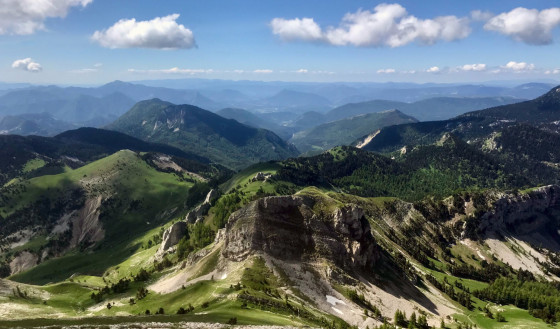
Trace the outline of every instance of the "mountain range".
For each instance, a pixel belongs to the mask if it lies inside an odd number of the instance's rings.
[[[315,125],[345,118],[354,115],[397,109],[422,121],[446,119],[470,111],[520,101],[540,95],[552,85],[540,83],[526,84],[514,87],[433,84],[417,85],[413,84],[297,83],[248,82],[192,79],[188,81],[180,80],[154,83],[149,81],[135,83],[116,81],[97,87],[75,87],[35,86],[23,84],[4,84],[0,93],[0,117],[30,114],[26,119],[30,123],[40,124],[42,118],[33,119],[33,113],[49,113],[56,120],[65,121],[47,131],[28,129],[32,133],[52,135],[64,131],[70,125],[77,127],[101,127],[112,122],[139,101],[156,98],[176,104],[189,104],[213,111],[228,108],[245,109],[263,118],[272,118],[269,113],[287,113],[282,119],[273,119],[274,125],[291,127],[272,130],[287,140],[293,132],[308,129]],[[325,114],[326,118],[315,115],[316,123],[305,122],[309,111]],[[14,124],[2,130],[24,133],[13,120]],[[343,115],[347,109],[349,114]]]
[[[355,113],[308,130],[309,147],[326,149],[298,157],[298,150],[271,131],[250,126],[263,125],[278,129],[267,117],[237,109],[220,110],[221,115],[244,118],[242,123],[192,105],[177,105],[158,99],[142,100],[104,129],[79,128],[52,137],[0,135],[0,327],[72,326],[78,328],[106,326],[126,327],[199,328],[218,322],[225,326],[250,324],[341,329],[360,328],[550,328],[558,321],[560,268],[560,152],[560,86],[532,100],[465,113],[446,120],[421,122],[401,111]],[[267,116],[289,121],[289,116],[279,110]],[[327,115],[308,111],[307,118]]]

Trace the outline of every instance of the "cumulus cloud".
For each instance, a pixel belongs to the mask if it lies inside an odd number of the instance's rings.
[[[520,62],[510,61],[505,65],[500,68],[511,71],[518,72],[531,71],[535,69],[535,65],[524,62]]]
[[[560,74],[560,69],[554,69],[552,70],[546,70],[544,73],[547,75],[556,74]]]
[[[461,70],[464,71],[484,71],[487,69],[487,65],[485,64],[466,64],[458,68]]]
[[[533,45],[544,45],[552,43],[553,39],[552,30],[560,24],[560,8],[553,8],[541,10],[518,7],[509,12],[502,13],[489,19],[484,26],[485,30],[495,31],[513,38],[516,40]]]
[[[0,0],[0,34],[11,34],[26,35],[35,33],[36,31],[45,29],[44,21],[48,18],[61,17],[65,17],[72,7],[85,7],[94,0]]]
[[[307,69],[300,69],[294,72],[298,73],[305,74],[309,72]]]
[[[442,16],[431,19],[420,19],[407,13],[406,9],[398,4],[380,4],[371,11],[367,10],[359,10],[354,13],[347,13],[338,27],[331,26],[323,29],[311,18],[298,18],[292,19],[276,18],[271,21],[272,32],[283,40],[290,41],[296,40],[322,42],[338,46],[351,45],[361,47],[377,47],[381,46],[398,47],[414,42],[430,45],[440,41],[452,41],[466,38],[471,32],[468,18],[459,18],[455,16]]]
[[[268,74],[273,73],[273,70],[267,69],[256,69],[258,70],[254,70],[253,73],[262,74]]]
[[[442,70],[439,67],[435,66],[433,66],[426,70],[426,72],[431,73],[438,73]]]
[[[279,36],[282,40],[289,41],[297,40],[310,41],[318,40],[322,39],[322,31],[318,24],[311,18],[304,18],[300,19],[298,18],[289,20],[281,18],[274,18],[270,23],[273,34]]]
[[[42,67],[39,63],[35,62],[30,58],[24,58],[26,59],[21,59],[17,60],[12,63],[12,68],[17,69],[21,69],[27,71],[36,73],[42,71]]]
[[[391,68],[387,69],[380,69],[376,72],[379,74],[387,74],[396,73],[396,70]]]
[[[178,14],[173,14],[163,17],[157,17],[148,21],[136,21],[136,19],[124,19],[120,20],[112,26],[105,30],[95,32],[91,38],[102,46],[109,48],[142,48],[165,49],[188,49],[196,46],[195,40],[193,32],[183,25],[176,22],[180,15]]]

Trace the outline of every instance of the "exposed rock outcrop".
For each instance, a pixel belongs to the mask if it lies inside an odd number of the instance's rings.
[[[204,202],[192,210],[186,215],[185,220],[188,224],[193,224],[199,221],[203,220],[204,217],[208,212],[214,202],[219,196],[219,192],[213,188],[207,195]]]
[[[204,203],[213,204],[214,201],[219,197],[219,193],[218,190],[214,189],[211,189],[207,195],[205,199]]]
[[[269,173],[258,172],[251,180],[251,182],[261,181],[265,181],[271,177],[272,175]]]
[[[10,262],[9,267],[10,265],[11,275],[19,273],[31,268],[37,264],[39,260],[38,256],[27,251],[23,251],[16,257]]]
[[[324,259],[344,269],[359,267],[372,268],[379,257],[379,252],[362,209],[354,205],[350,205],[338,208],[331,213],[314,213],[313,208],[316,201],[310,197],[296,196],[267,197],[253,202],[231,215],[226,226],[225,243],[222,253],[225,258],[240,261],[257,252],[263,252],[273,257],[284,260],[312,261],[319,259]]]
[[[493,203],[491,209],[480,216],[478,228],[480,232],[509,232],[517,235],[528,236],[534,235],[535,238],[546,235],[553,235],[558,238],[558,227],[560,227],[560,186],[551,185],[534,189],[528,193],[510,194],[501,194],[499,198]],[[560,248],[560,243],[549,247]]]
[[[188,224],[193,224],[199,221],[203,220],[204,216],[208,213],[209,208],[210,210],[211,204],[209,203],[203,203],[198,206],[192,210],[186,215],[185,220]]]
[[[164,231],[162,238],[162,242],[156,254],[156,255],[161,256],[172,247],[179,243],[180,240],[185,236],[187,228],[186,222],[182,221],[178,221],[170,226],[169,228]]]
[[[72,236],[70,244],[70,247],[73,248],[83,243],[91,244],[100,241],[104,238],[104,230],[99,219],[101,203],[102,203],[102,197],[98,196],[87,200],[81,209],[73,213],[71,218],[72,226]]]

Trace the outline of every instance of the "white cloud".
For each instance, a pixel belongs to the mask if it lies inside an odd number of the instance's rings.
[[[547,75],[556,74],[560,74],[560,69],[554,69],[552,70],[546,70],[544,73]]]
[[[267,69],[256,69],[258,70],[254,70],[253,73],[262,74],[268,74],[273,73],[273,70]]]
[[[95,68],[98,68],[103,66],[103,63],[97,63],[93,65]]]
[[[128,72],[132,73],[157,74],[184,74],[186,75],[205,74],[215,73],[218,72],[212,69],[184,69],[176,67],[172,67],[174,68],[166,69],[158,69],[146,70],[132,69],[128,69]]]
[[[426,72],[431,73],[438,73],[442,70],[439,67],[435,66],[432,67],[426,70]]]
[[[94,0],[0,0],[0,34],[13,34],[26,35],[35,33],[36,31],[45,29],[44,21],[48,18],[61,17],[65,17],[71,7],[85,7]]]
[[[461,70],[464,71],[484,71],[487,69],[487,65],[485,64],[466,64],[458,68]]]
[[[307,69],[300,69],[294,72],[297,72],[295,73],[305,74],[309,72]]]
[[[488,11],[474,10],[475,11],[471,11],[471,19],[475,21],[487,21],[495,15]]]
[[[193,32],[183,25],[176,22],[180,15],[178,14],[173,14],[163,17],[157,17],[148,21],[136,21],[136,19],[122,19],[106,30],[97,31],[93,34],[92,39],[103,47],[112,48],[142,48],[165,49],[188,49],[196,46]]]
[[[281,18],[274,18],[270,23],[271,28],[274,35],[278,35],[283,40],[288,41],[297,40],[310,41],[322,39],[322,31],[318,24],[311,18],[305,18],[299,19],[299,18],[288,20]]]
[[[509,12],[500,14],[488,20],[484,26],[485,30],[496,31],[502,34],[507,35],[517,40],[528,44],[537,45],[544,45],[552,43],[553,39],[552,31],[556,26],[560,25],[560,8],[553,8],[542,10],[530,9],[519,7]]]
[[[510,71],[519,72],[531,71],[535,69],[535,65],[524,62],[520,62],[510,61],[505,65],[500,68]]]
[[[338,46],[351,45],[361,47],[376,47],[380,46],[399,47],[416,41],[422,44],[430,45],[440,41],[452,41],[466,38],[471,32],[468,18],[459,18],[455,16],[442,16],[431,19],[420,19],[407,13],[406,9],[398,4],[380,4],[371,11],[367,10],[359,10],[354,13],[347,13],[338,27],[331,26],[323,29],[311,18],[293,19],[276,18],[271,21],[272,32],[284,40],[318,41]]]
[[[389,74],[396,73],[396,70],[391,68],[387,69],[380,69],[376,72],[379,74]]]
[[[26,59],[21,59],[17,60],[12,63],[12,68],[17,69],[21,69],[27,71],[36,73],[42,71],[42,67],[39,63],[35,62],[30,58],[24,58]]]

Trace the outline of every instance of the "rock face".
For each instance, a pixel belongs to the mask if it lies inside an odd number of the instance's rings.
[[[207,195],[205,199],[204,203],[213,204],[213,203],[219,196],[219,192],[216,190],[215,189],[211,189]]]
[[[105,235],[103,227],[99,219],[102,200],[101,196],[86,200],[84,207],[72,215],[72,237],[70,245],[72,249],[82,243],[86,243],[91,244],[102,240]]]
[[[211,206],[210,203],[202,203],[187,214],[185,218],[185,221],[190,224],[193,224],[199,221],[203,220],[203,218],[207,213]]]
[[[207,195],[204,202],[192,210],[186,215],[185,220],[188,224],[193,224],[204,219],[202,218],[207,214],[213,203],[219,196],[219,192],[213,188]]]
[[[222,256],[239,262],[255,252],[263,252],[273,257],[284,260],[310,261],[320,259],[324,259],[342,268],[347,269],[359,267],[364,268],[372,268],[379,257],[378,249],[371,233],[369,224],[360,208],[354,205],[350,205],[338,208],[331,213],[314,213],[313,206],[316,202],[312,197],[290,196],[281,196],[277,197],[267,197],[253,202],[231,215],[226,226],[225,241]]]
[[[560,187],[552,185],[539,188],[525,194],[503,194],[494,202],[490,210],[480,216],[479,231],[494,231],[509,232],[521,235],[531,235],[535,234],[546,235],[553,234],[558,237],[557,229],[560,225]]]
[[[31,268],[37,264],[39,260],[37,255],[31,253],[26,251],[23,251],[16,257],[10,262],[9,267],[10,265],[11,275],[19,273]]]
[[[180,221],[175,223],[166,230],[164,232],[162,238],[162,242],[159,249],[158,248],[157,254],[160,255],[174,246],[185,236],[187,225],[184,221]]]

